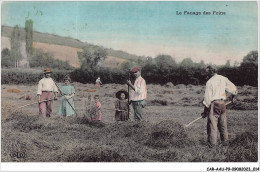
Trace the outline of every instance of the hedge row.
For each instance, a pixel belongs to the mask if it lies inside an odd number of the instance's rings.
[[[39,80],[43,78],[43,75],[42,70],[32,69],[2,69],[1,72],[1,83],[4,84],[22,84],[31,85],[36,84],[40,81]],[[71,71],[63,70],[54,70],[53,73],[52,77],[55,81],[60,82],[64,81],[63,80],[63,77],[68,74],[72,72]]]

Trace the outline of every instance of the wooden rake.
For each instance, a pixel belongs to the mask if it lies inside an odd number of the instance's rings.
[[[55,99],[48,99],[50,100],[45,100],[38,102],[36,102],[28,104],[18,107],[18,109],[21,108],[35,104],[36,104],[40,103],[54,100]]]

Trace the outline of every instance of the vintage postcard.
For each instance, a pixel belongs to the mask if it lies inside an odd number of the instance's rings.
[[[259,171],[258,144],[258,1],[1,1],[1,159],[2,171],[35,171],[39,170],[84,171],[202,171]]]

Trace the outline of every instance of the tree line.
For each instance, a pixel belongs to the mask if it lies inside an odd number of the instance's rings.
[[[178,64],[171,56],[167,55],[159,55],[155,58],[147,57],[145,58],[141,57],[135,60],[129,60],[123,63],[117,68],[112,69],[108,68],[102,66],[102,63],[106,57],[106,51],[102,48],[94,49],[96,50],[85,48],[83,52],[79,52],[78,56],[81,61],[81,66],[79,69],[75,69],[71,74],[73,80],[78,82],[85,83],[94,83],[97,77],[101,77],[103,83],[115,83],[124,84],[128,78],[129,71],[134,65],[138,65],[142,67],[142,76],[146,79],[147,83],[160,84],[162,85],[171,82],[175,85],[179,84],[183,84],[204,85],[207,80],[205,73],[205,69],[206,65],[203,60],[199,63],[193,62],[191,58],[185,58],[182,62]],[[237,85],[246,85],[257,86],[258,82],[258,51],[250,51],[244,58],[240,65],[236,66],[231,66],[228,60],[225,65],[217,66],[218,70],[218,73],[229,78],[233,82]]]
[[[129,59],[116,68],[108,68],[104,66],[104,61],[107,56],[108,50],[98,46],[90,47],[92,46],[84,47],[82,52],[78,52],[78,57],[81,62],[80,68],[75,69],[66,62],[53,58],[53,56],[40,50],[32,48],[33,38],[33,20],[27,20],[25,24],[25,36],[26,50],[29,60],[30,67],[35,68],[40,68],[49,67],[62,70],[68,70],[73,80],[77,82],[86,83],[94,83],[97,77],[101,77],[103,83],[115,83],[124,84],[128,78],[130,68],[136,65],[142,66],[142,75],[148,83],[159,84],[163,85],[171,81],[174,85],[183,84],[204,85],[207,80],[204,70],[206,65],[203,60],[199,63],[193,62],[191,58],[185,58],[181,63],[177,63],[170,55],[159,55],[155,58],[147,57],[142,57],[131,59]],[[227,61],[225,65],[218,66],[218,73],[229,78],[234,83],[237,85],[246,85],[257,86],[258,82],[258,51],[250,51],[243,59],[240,65],[232,66],[230,65],[230,61]],[[15,68],[22,56],[20,50],[21,36],[18,25],[13,30],[11,38],[11,50],[7,49],[3,49],[1,53],[1,66],[4,68]]]

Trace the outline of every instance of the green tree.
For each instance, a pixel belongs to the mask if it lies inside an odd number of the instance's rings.
[[[158,77],[161,78],[159,82],[160,83],[165,83],[170,81],[170,76],[171,72],[175,67],[176,69],[177,64],[173,58],[171,56],[167,55],[158,55],[154,60],[156,66],[157,72],[156,71],[157,76],[154,77]]]
[[[201,60],[199,64],[200,67],[204,68],[205,67],[205,63],[204,60]]]
[[[13,30],[13,31],[11,35],[11,50],[10,54],[11,56],[11,60],[12,60],[14,65],[13,65],[15,68],[18,67],[18,63],[19,61],[22,57],[20,50],[21,42],[21,35],[20,30],[18,25],[16,25]]]
[[[100,48],[97,48],[94,52],[94,61],[93,65],[95,66],[99,66],[100,67],[104,66],[104,61],[107,56],[107,52],[102,48],[98,47]]]
[[[129,71],[130,71],[131,66],[132,66],[131,62],[127,60],[128,61],[126,61],[121,64],[120,63],[119,69],[127,73]]]
[[[107,56],[107,55],[106,51],[102,48],[98,47],[92,48],[94,47],[84,47],[82,52],[78,52],[78,56],[81,62],[81,69],[86,70],[84,69],[88,70],[90,69],[92,70],[97,68],[99,62],[100,62],[104,61]]]
[[[227,67],[231,67],[231,65],[230,60],[227,60],[225,66]]]
[[[239,69],[240,69],[240,75],[243,82],[243,84],[255,86],[257,86],[258,82],[258,51],[252,51],[249,53],[244,57]]]
[[[177,65],[176,61],[170,56],[168,55],[160,55],[158,56],[154,59],[154,60],[156,64],[158,67],[158,68],[162,69],[166,69],[168,70],[169,68],[176,67]]]
[[[243,59],[243,62],[240,64],[243,65],[249,64],[252,65],[257,66],[258,64],[258,51],[252,51],[246,55]]]
[[[186,68],[190,68],[194,66],[194,64],[192,60],[190,59],[192,58],[185,58],[185,60],[184,58],[180,64],[180,66]]]
[[[1,66],[4,67],[11,67],[13,64],[10,57],[11,56],[10,51],[8,48],[4,48],[1,52]]]
[[[25,34],[26,38],[25,36],[26,44],[26,51],[28,56],[31,56],[32,54],[33,38],[33,20],[29,19],[31,20],[26,20],[25,25],[25,29],[26,35]]]

